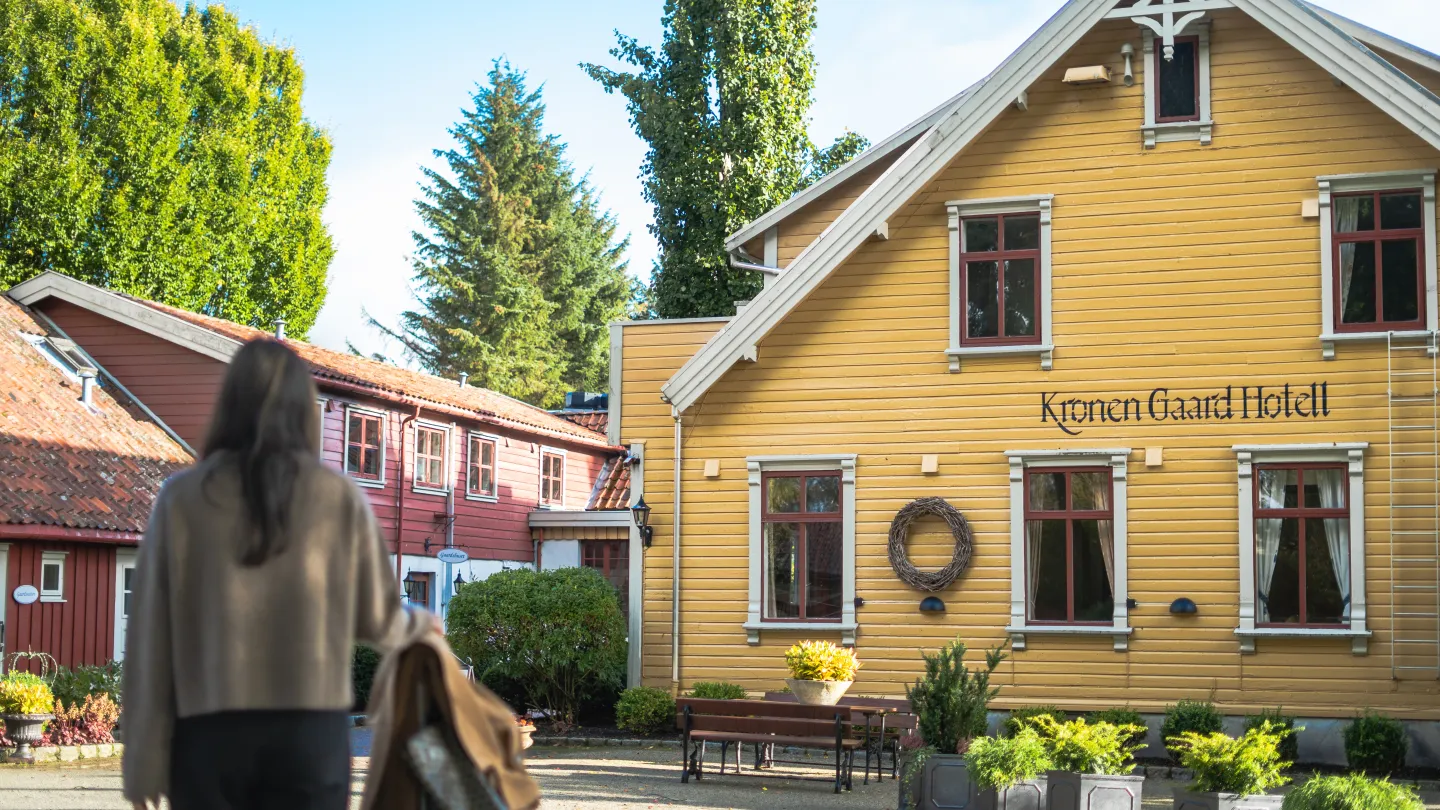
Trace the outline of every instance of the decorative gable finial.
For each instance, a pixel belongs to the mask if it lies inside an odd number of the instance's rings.
[[[1151,29],[1163,45],[1163,57],[1167,62],[1173,61],[1175,40],[1190,25],[1203,18],[1209,9],[1234,7],[1228,0],[1137,0],[1132,6],[1114,9],[1106,15],[1106,19],[1119,18],[1129,18]]]

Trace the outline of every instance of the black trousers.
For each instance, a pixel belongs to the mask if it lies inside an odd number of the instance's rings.
[[[176,722],[172,747],[170,803],[173,810],[268,810],[275,807],[290,810],[346,810],[350,796],[350,717],[343,711],[225,711],[181,719]]]

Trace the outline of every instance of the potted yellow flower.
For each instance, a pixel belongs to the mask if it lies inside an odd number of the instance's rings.
[[[16,744],[17,748],[10,760],[30,764],[35,760],[30,747],[42,738],[45,723],[51,720],[55,700],[51,689],[41,678],[30,673],[13,671],[0,678],[0,718],[3,718],[7,736]]]
[[[836,704],[852,684],[860,663],[851,649],[838,646],[831,642],[803,641],[791,647],[784,656],[791,676],[785,683],[801,704],[831,706]]]

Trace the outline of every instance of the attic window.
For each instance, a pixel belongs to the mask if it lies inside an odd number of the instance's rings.
[[[26,334],[21,336],[50,362],[71,378],[78,381],[82,371],[96,373],[96,366],[84,352],[71,340]]]
[[[1187,26],[1188,35],[1175,37],[1170,59],[1166,60],[1164,44],[1148,29],[1143,30],[1144,84],[1144,113],[1143,140],[1146,148],[1154,148],[1157,143],[1188,141],[1198,141],[1203,145],[1211,144],[1213,125],[1210,106],[1210,28],[1204,21]]]
[[[1199,89],[1199,42],[1198,37],[1185,37],[1175,39],[1173,58],[1167,61],[1163,57],[1157,60],[1158,80],[1155,86],[1157,110],[1156,121],[1166,123],[1175,122],[1196,121],[1200,120]]]

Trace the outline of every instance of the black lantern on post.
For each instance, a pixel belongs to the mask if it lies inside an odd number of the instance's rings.
[[[465,581],[463,577],[463,572],[457,571],[453,586],[454,584],[454,589],[453,593],[457,594],[461,586]]]
[[[645,502],[642,495],[639,500],[631,507],[632,516],[636,525],[639,529],[645,547],[649,549],[653,540],[653,528],[648,525],[651,509]]]

